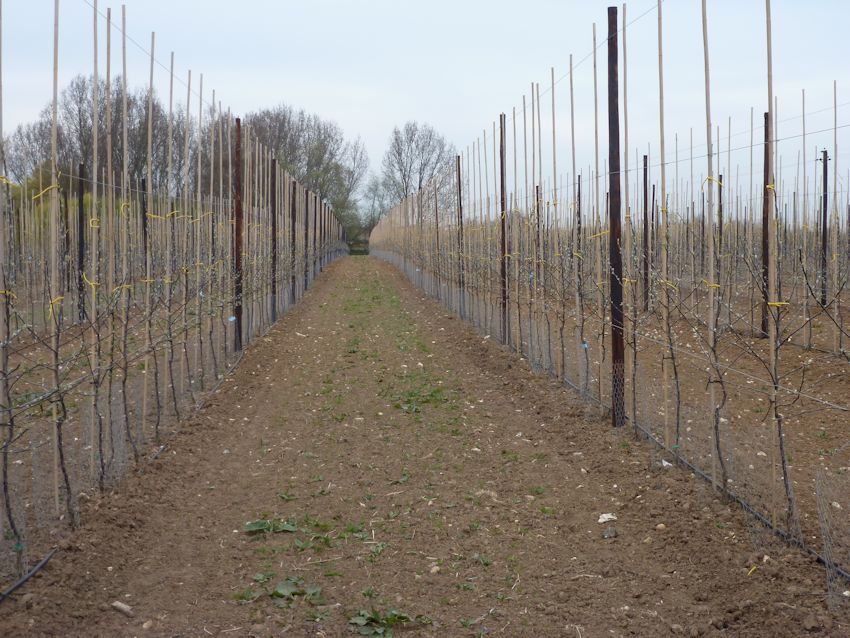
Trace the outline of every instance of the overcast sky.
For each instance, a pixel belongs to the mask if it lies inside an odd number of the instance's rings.
[[[567,74],[570,53],[574,56],[579,171],[593,162],[592,24],[597,22],[601,157],[606,157],[606,3],[600,0],[454,1],[360,0],[242,0],[126,0],[128,36],[141,45],[128,44],[130,85],[146,86],[150,31],[157,31],[156,58],[167,68],[170,51],[175,51],[178,77],[184,80],[187,69],[204,74],[205,97],[213,90],[236,114],[285,102],[338,122],[350,137],[362,136],[376,171],[392,127],[408,120],[427,121],[463,150],[502,112],[518,106],[534,80],[547,90],[552,65],[558,80]],[[838,80],[838,104],[850,103],[847,62],[850,58],[850,3],[845,0],[773,0],[775,92],[779,99],[780,139],[801,133],[801,89],[806,89],[809,132],[832,127],[832,82]],[[724,165],[728,117],[732,117],[733,147],[748,147],[732,154],[732,169],[748,175],[750,106],[755,108],[757,128],[767,102],[765,8],[763,0],[709,0],[708,8],[713,120],[720,128]],[[3,4],[4,125],[6,132],[36,114],[51,97],[53,1],[49,0],[6,0]],[[668,159],[673,160],[675,133],[679,134],[680,159],[687,159],[689,129],[693,127],[697,155],[705,151],[702,38],[699,0],[667,0],[663,6],[667,140]],[[628,4],[629,117],[632,149],[658,146],[657,13],[654,0],[636,0]],[[92,8],[87,0],[62,0],[60,14],[60,83],[92,70]],[[568,172],[569,84],[566,78],[555,86],[559,172]],[[551,155],[551,96],[543,98],[544,152]],[[798,141],[782,142],[783,166],[796,170]],[[156,68],[158,94],[167,98],[168,72]],[[832,145],[832,132],[808,140],[810,164],[815,144]],[[846,175],[850,160],[839,135],[839,171]],[[112,63],[120,68],[120,40],[116,30]],[[850,122],[847,105],[838,111],[838,126]],[[113,4],[113,18],[120,29],[120,4]],[[105,46],[101,19],[101,71],[104,66]],[[178,100],[185,101],[185,86],[176,83]],[[696,171],[704,172],[704,160],[698,161]],[[687,161],[679,169],[687,174]]]

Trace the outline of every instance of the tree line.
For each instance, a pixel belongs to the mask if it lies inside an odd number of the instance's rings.
[[[300,182],[331,204],[350,237],[365,236],[390,207],[421,188],[455,153],[454,147],[430,125],[413,121],[393,129],[378,173],[369,173],[369,157],[361,138],[348,139],[339,124],[284,103],[248,113],[243,120],[275,155],[283,167]],[[60,93],[58,105],[58,157],[61,187],[69,189],[82,164],[90,191],[91,179],[104,182],[111,131],[111,159],[117,179],[124,159],[122,77],[115,77],[108,86],[103,78],[98,79],[98,113],[93,111],[94,76],[76,75]],[[219,105],[205,103],[198,127],[198,111],[182,103],[173,105],[171,121],[172,145],[169,141],[169,107],[154,93],[152,100],[152,188],[179,196],[184,188],[194,193],[198,179],[207,185],[219,175],[210,173],[210,152],[219,145],[218,118],[222,115]],[[46,105],[34,121],[18,125],[4,140],[5,163],[8,177],[31,192],[50,183],[51,105]],[[138,88],[127,91],[127,147],[130,188],[138,188],[147,174],[148,88]],[[101,175],[92,176],[93,146],[92,133],[95,118],[98,124],[98,152]],[[193,166],[200,162],[201,172],[185,171],[184,161]],[[183,153],[188,128],[188,154]],[[22,189],[14,189],[18,198]]]

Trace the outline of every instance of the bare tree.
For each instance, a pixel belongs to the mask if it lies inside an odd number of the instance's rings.
[[[391,134],[389,146],[383,158],[382,167],[386,189],[395,201],[400,201],[414,192],[422,188],[455,153],[454,147],[430,125],[409,121],[400,129],[396,126]]]
[[[391,206],[391,196],[386,187],[385,180],[373,173],[370,177],[366,185],[362,199],[363,205],[363,228],[365,233],[369,233],[385,213]]]

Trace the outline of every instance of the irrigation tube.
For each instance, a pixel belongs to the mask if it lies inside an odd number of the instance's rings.
[[[17,581],[5,591],[0,594],[0,603],[11,597],[12,593],[27,582],[31,578],[42,569],[58,550],[54,548],[31,570]]]

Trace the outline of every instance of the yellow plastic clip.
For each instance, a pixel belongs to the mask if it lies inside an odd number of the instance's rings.
[[[93,288],[100,286],[100,283],[96,282],[93,281],[88,278],[85,272],[83,272],[82,275],[84,280],[87,284]]]
[[[723,183],[713,175],[710,175],[703,180],[702,179],[702,184],[703,188],[708,182],[713,182],[719,186],[723,186]],[[699,189],[702,190],[702,187]]]
[[[89,227],[95,229],[100,228],[100,219],[95,217],[94,217],[89,220]]]
[[[44,189],[39,193],[36,195],[32,197],[32,201],[35,201],[40,198],[45,194],[50,191],[54,189],[58,189],[60,185],[56,184],[54,184],[49,186]]]
[[[52,318],[54,315],[54,306],[61,303],[64,298],[65,297],[60,295],[51,300],[49,306],[49,316]]]

